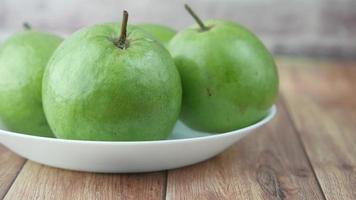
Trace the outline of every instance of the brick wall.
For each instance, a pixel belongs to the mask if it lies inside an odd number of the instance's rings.
[[[127,9],[130,13],[130,22],[148,22],[165,24],[180,29],[193,23],[191,19],[183,9],[183,3],[188,2],[203,19],[215,18],[232,20],[237,21],[251,29],[261,38],[271,51],[277,54],[288,54],[299,55],[345,57],[356,58],[356,0],[222,0],[218,1],[208,0],[183,1],[175,0],[142,0],[138,1],[128,0],[54,0],[50,1],[42,0],[0,0],[0,41],[21,28],[22,21],[29,21],[37,29],[56,32],[61,34],[67,35],[83,26],[104,22],[121,20],[121,9]]]

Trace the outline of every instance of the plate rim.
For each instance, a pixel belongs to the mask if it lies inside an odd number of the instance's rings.
[[[155,140],[139,141],[106,141],[84,140],[77,140],[69,139],[53,138],[38,136],[19,133],[14,132],[0,129],[0,135],[4,133],[11,136],[21,137],[25,139],[39,140],[48,142],[71,143],[81,144],[85,143],[85,144],[108,145],[119,145],[117,144],[124,145],[144,144],[171,143],[178,143],[183,142],[196,141],[207,140],[216,138],[227,137],[235,134],[239,134],[249,130],[252,130],[268,123],[272,119],[273,119],[277,112],[277,107],[274,103],[269,110],[267,115],[263,118],[255,123],[245,127],[227,132],[219,133],[209,135],[200,137],[187,138],[175,139]],[[204,133],[209,133],[207,132],[201,132]],[[1,138],[0,141],[1,144]]]

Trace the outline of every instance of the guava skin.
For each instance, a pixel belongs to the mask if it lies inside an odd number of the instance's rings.
[[[259,39],[244,27],[232,22],[214,20],[210,20],[203,23],[210,29],[204,32],[197,26],[190,27],[178,33],[171,41],[169,45],[170,52],[180,73],[182,81],[183,94],[181,120],[190,127],[198,130],[216,133],[231,131],[253,124],[265,116],[275,100],[278,92],[278,74],[274,59]]]
[[[52,54],[62,40],[60,37],[47,33],[31,31],[26,31],[15,34],[1,45],[0,50],[0,116],[1,120],[7,129],[11,131],[33,135],[49,137],[54,137],[48,125],[43,111],[42,104],[41,89],[43,72]]]
[[[119,48],[114,44],[119,34],[119,24],[104,24],[82,29],[75,33],[63,42],[55,52],[46,69],[43,81],[43,101],[45,113],[51,128],[56,137],[67,139],[116,141],[133,141],[165,139],[171,132],[180,112],[182,91],[179,74],[168,51],[147,33],[133,26],[128,26],[127,35],[128,47],[124,49]]]
[[[177,32],[173,29],[169,27],[161,25],[155,24],[140,24],[136,25],[140,28],[141,28],[151,34],[156,39],[160,42],[166,47],[171,39],[172,39]]]

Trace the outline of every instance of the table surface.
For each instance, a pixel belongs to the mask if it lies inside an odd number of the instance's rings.
[[[282,58],[277,60],[280,74],[280,95],[277,103],[279,112],[272,122],[234,145],[219,155],[207,161],[194,165],[178,169],[153,173],[131,174],[100,174],[68,171],[49,167],[26,160],[16,155],[0,145],[0,198],[9,199],[163,199],[330,199],[356,199],[356,62],[324,60],[314,60]]]

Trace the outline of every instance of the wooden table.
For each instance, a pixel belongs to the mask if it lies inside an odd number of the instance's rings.
[[[24,199],[180,199],[324,199],[332,200],[349,199],[356,200],[356,62],[295,59],[278,59],[280,73],[281,85],[280,89],[281,93],[278,102],[278,113],[272,122],[254,134],[242,140],[218,156],[202,163],[179,169],[161,172],[138,174],[100,174],[76,172],[57,169],[37,164],[19,157],[0,145],[0,198],[17,200]]]

